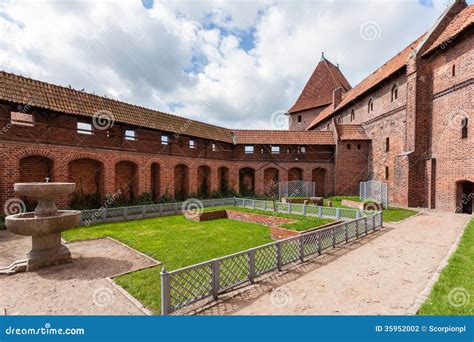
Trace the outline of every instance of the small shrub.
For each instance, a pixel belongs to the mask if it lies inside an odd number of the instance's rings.
[[[99,193],[85,194],[81,191],[77,191],[72,194],[72,197],[69,205],[71,209],[80,210],[96,209],[101,207],[101,199]]]

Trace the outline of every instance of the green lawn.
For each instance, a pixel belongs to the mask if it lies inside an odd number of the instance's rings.
[[[230,206],[222,206],[218,207],[208,208],[204,211],[214,211],[218,210],[227,209],[245,212],[258,214],[269,215],[286,218],[293,219],[297,221],[293,223],[286,223],[281,225],[281,227],[297,231],[302,231],[324,225],[331,222],[334,222],[334,220],[315,217],[305,216],[293,214],[288,214],[271,211],[267,211],[256,209],[245,208]]]
[[[383,210],[383,222],[397,222],[407,218],[416,214],[416,211],[403,208],[391,207]],[[346,199],[361,202],[361,199],[357,196],[334,196],[324,200],[324,205],[327,205],[327,201],[332,201],[333,207],[350,208],[346,206],[342,206],[341,203],[342,199]]]
[[[162,262],[168,270],[172,270],[261,245],[271,242],[269,228],[261,225],[225,219],[203,222],[196,222],[187,220],[181,215],[122,222],[103,224],[69,230],[63,233],[64,238],[69,241],[73,241],[110,236]],[[120,285],[157,314],[160,312],[160,272],[162,267],[158,266],[124,275],[115,279]]]
[[[443,270],[438,281],[434,286],[430,295],[417,314],[424,315],[474,315],[474,220],[471,220],[463,235],[462,239],[457,249],[451,257],[448,264]]]

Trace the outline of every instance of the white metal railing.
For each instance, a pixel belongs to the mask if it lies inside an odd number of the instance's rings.
[[[320,255],[329,250],[373,232],[382,227],[382,212],[372,212],[364,217],[341,223],[337,225],[313,231],[257,247],[169,272],[164,267],[161,273],[161,311],[163,315],[167,315],[188,305],[210,297],[217,299],[218,295],[233,289],[245,283],[250,284],[254,282],[257,277],[276,270],[281,271],[285,266],[299,261],[303,262],[312,255]],[[251,199],[251,205],[261,205],[262,201],[258,202]]]
[[[256,209],[268,211],[275,211],[281,213],[295,214],[340,220],[348,220],[360,218],[371,214],[373,212],[354,209],[329,207],[290,203],[275,202],[276,209],[274,209],[274,202],[270,201],[239,198],[224,198],[220,199],[199,200],[199,205],[203,208],[231,205],[239,207]],[[187,202],[176,202],[174,203],[169,203],[110,208],[105,206],[98,209],[81,211],[81,217],[80,226],[88,226],[93,224],[122,221],[145,218],[182,214],[182,206]]]

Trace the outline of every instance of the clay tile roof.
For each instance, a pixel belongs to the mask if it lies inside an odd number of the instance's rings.
[[[116,121],[138,126],[170,132],[185,130],[183,134],[191,136],[232,143],[232,135],[230,130],[220,127],[153,110],[80,91],[39,81],[5,72],[0,71],[0,100],[23,104],[69,114],[91,117],[99,110],[106,110],[111,112]]]
[[[407,61],[412,48],[416,48],[423,38],[424,34],[415,41],[375,71],[353,88],[343,95],[341,103],[334,109],[330,106],[324,109],[311,123],[306,129],[310,129],[319,123],[330,117],[333,113],[347,105],[399,70],[406,66]]]
[[[293,106],[290,108],[289,113],[292,113],[326,105],[332,103],[334,89],[342,87],[346,91],[352,88],[351,86],[339,69],[326,59],[324,57],[318,64],[299,97]]]
[[[456,37],[460,33],[468,27],[473,24],[474,20],[474,5],[470,5],[455,16],[445,29],[433,43],[427,49],[424,54],[425,55],[436,49],[437,47],[450,40]]]
[[[361,125],[356,125],[344,124],[342,125],[336,125],[336,127],[338,134],[340,140],[370,140],[370,139]]]
[[[263,144],[261,143],[277,145],[281,144],[302,145],[333,145],[335,144],[332,132],[330,131],[294,131],[272,130],[236,130],[233,131],[238,144]]]

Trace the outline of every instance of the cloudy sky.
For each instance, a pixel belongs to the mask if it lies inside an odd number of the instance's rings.
[[[279,121],[269,119],[276,114],[285,111],[293,104],[324,51],[326,57],[334,63],[338,63],[351,84],[356,84],[428,29],[447,6],[449,0],[405,0],[257,1],[249,0],[227,1],[223,0],[207,1],[185,0],[177,1],[135,0],[0,0],[0,69],[118,99],[124,101],[232,128],[285,128]]]

